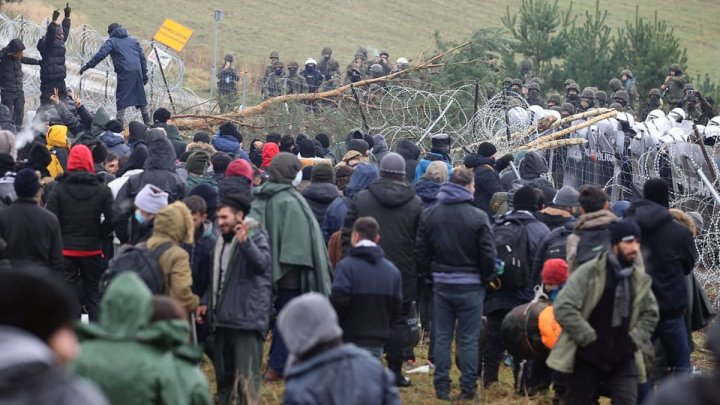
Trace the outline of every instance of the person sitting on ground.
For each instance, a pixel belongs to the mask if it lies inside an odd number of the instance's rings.
[[[394,385],[392,375],[383,368],[380,362],[365,350],[359,348],[352,344],[345,344],[342,340],[342,330],[338,324],[338,317],[327,298],[318,293],[307,293],[290,301],[280,313],[277,322],[290,354],[287,371],[283,404],[315,403],[330,405],[358,405],[377,404],[394,405],[400,403],[398,392]]]

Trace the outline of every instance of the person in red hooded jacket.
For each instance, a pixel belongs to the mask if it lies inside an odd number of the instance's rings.
[[[87,311],[91,320],[95,322],[98,318],[99,290],[99,281],[105,269],[102,258],[102,241],[112,233],[112,207],[113,199],[111,191],[100,176],[95,174],[92,153],[86,145],[76,145],[71,149],[68,160],[66,173],[58,177],[57,182],[48,199],[47,208],[56,215],[60,223],[63,246],[63,276],[70,286],[74,288],[82,305]]]
[[[271,142],[267,142],[263,147],[262,154],[262,164],[261,169],[267,169],[270,165],[274,157],[280,152],[277,144]]]

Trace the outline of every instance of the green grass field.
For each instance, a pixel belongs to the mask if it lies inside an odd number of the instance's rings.
[[[226,17],[221,23],[219,57],[226,53],[234,54],[239,65],[250,65],[250,72],[265,64],[270,50],[278,50],[283,61],[295,60],[301,63],[308,57],[318,57],[323,46],[331,46],[342,68],[349,62],[358,46],[366,46],[372,55],[383,49],[389,51],[392,59],[402,56],[416,60],[425,52],[432,52],[434,31],[439,30],[444,38],[461,41],[480,28],[502,26],[500,19],[509,4],[511,10],[517,10],[522,0],[422,0],[402,2],[390,2],[382,0],[338,0],[330,1],[308,0],[293,2],[278,0],[251,1],[145,0],[75,0],[70,3],[78,17],[103,32],[109,23],[118,21],[139,37],[150,38],[167,16],[195,30],[184,54],[189,68],[187,84],[190,88],[202,92],[208,87],[213,39],[213,9],[223,9]],[[623,26],[626,20],[634,19],[636,4],[640,7],[640,17],[652,19],[657,8],[659,18],[668,21],[688,51],[690,75],[709,73],[714,80],[720,80],[720,43],[717,39],[720,34],[720,8],[715,0],[686,0],[682,2],[666,0],[601,0],[601,8],[609,10],[608,23],[613,27]],[[573,8],[579,15],[595,8],[595,0],[573,0]],[[559,0],[561,6],[569,4],[570,0]]]

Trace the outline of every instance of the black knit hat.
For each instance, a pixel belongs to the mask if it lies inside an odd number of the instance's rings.
[[[488,157],[488,158],[494,156],[497,152],[496,146],[489,142],[482,142],[478,147],[478,152],[481,156]]]
[[[229,135],[235,137],[240,142],[242,142],[243,138],[241,134],[237,128],[233,123],[228,121],[228,122],[223,123],[219,128],[220,134],[225,135]]]
[[[317,140],[321,144],[323,148],[329,148],[330,146],[330,141],[328,135],[327,135],[323,133],[320,133],[315,136],[315,140]]]
[[[348,144],[348,151],[352,150],[357,151],[364,155],[366,155],[368,150],[369,150],[369,145],[366,141],[358,139],[352,139]]]
[[[313,140],[307,139],[302,139],[297,143],[299,150],[300,156],[304,158],[311,158],[315,157],[315,146]]]
[[[245,216],[250,212],[252,201],[250,195],[240,194],[231,194],[224,197],[220,200],[220,206],[228,206],[243,212]]]
[[[205,200],[208,216],[213,219],[218,205],[218,193],[215,188],[205,182],[194,187],[187,196],[193,196],[191,195],[199,196]]]
[[[641,237],[641,230],[635,222],[631,220],[624,220],[612,222],[609,226],[610,239],[611,245],[615,245],[623,241],[632,241]]]
[[[663,180],[659,178],[655,178],[647,181],[644,186],[643,191],[643,195],[645,199],[652,201],[663,206],[664,207],[669,208],[669,187],[667,183]]]
[[[153,121],[156,123],[165,123],[170,119],[171,115],[170,111],[166,109],[161,107],[156,110],[153,114]]]
[[[11,155],[7,153],[0,153],[0,176],[4,176],[8,171],[13,171],[15,167],[15,161]]]
[[[94,145],[92,145],[91,150],[92,155],[93,159],[93,163],[100,164],[104,163],[107,159],[108,155],[108,149],[104,142],[99,142]]]
[[[34,198],[40,188],[40,179],[34,170],[29,168],[25,168],[18,171],[14,180],[14,187],[16,194],[19,198]]]
[[[115,119],[107,122],[105,129],[110,132],[117,133],[121,133],[123,130],[123,124],[119,121]]]
[[[514,193],[513,200],[513,206],[514,210],[523,210],[532,212],[537,211],[538,207],[538,196],[536,192],[534,187],[530,186],[524,186],[518,190]]]

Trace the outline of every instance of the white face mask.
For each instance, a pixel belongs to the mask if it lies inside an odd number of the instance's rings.
[[[299,171],[296,175],[291,184],[295,188],[297,188],[300,184],[302,180],[302,171]]]

